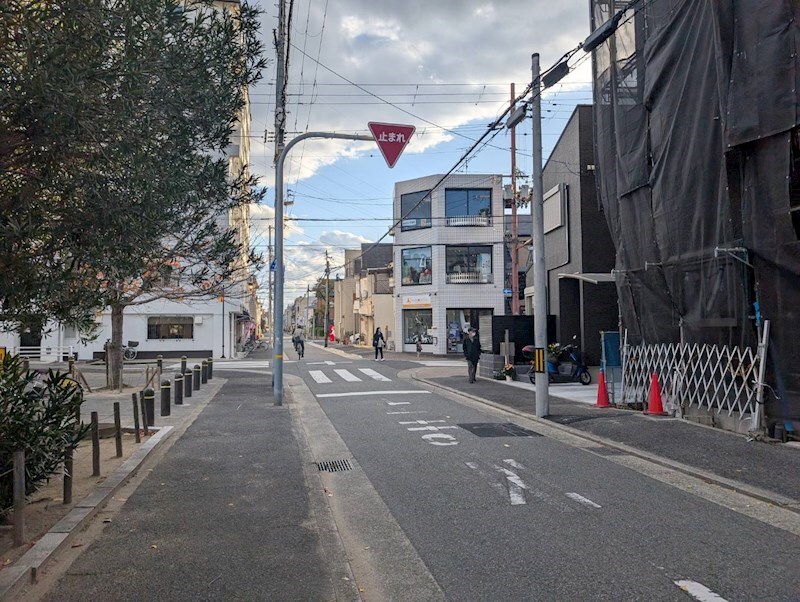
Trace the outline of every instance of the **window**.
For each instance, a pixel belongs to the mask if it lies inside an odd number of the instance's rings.
[[[491,189],[445,189],[445,208],[447,226],[491,226]]]
[[[446,275],[447,283],[458,284],[485,283],[492,283],[492,246],[447,246],[446,251]]]
[[[157,316],[148,318],[147,339],[193,339],[194,318],[191,316]]]
[[[430,190],[401,195],[401,231],[413,230],[431,227],[431,203]]]
[[[402,285],[416,285],[431,284],[432,280],[432,270],[431,247],[418,247],[420,248],[403,249],[401,252],[402,274]]]
[[[478,331],[480,318],[485,316],[490,318],[493,314],[493,310],[489,309],[446,309],[447,331],[447,353],[463,353],[463,340],[469,327],[473,327]]]
[[[416,310],[403,310],[403,317],[404,331],[403,335],[405,344],[415,344],[418,339],[423,344],[436,344],[436,338],[428,334],[432,326],[432,309],[418,309]]]
[[[567,184],[559,184],[544,194],[543,205],[543,227],[545,234],[565,225],[564,214],[565,214],[566,196]]]

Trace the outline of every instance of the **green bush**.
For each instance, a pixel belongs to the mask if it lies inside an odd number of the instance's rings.
[[[25,370],[17,356],[6,355],[0,371],[0,517],[13,505],[13,451],[25,451],[26,495],[32,494],[59,469],[69,451],[75,449],[87,428],[79,423],[79,408],[83,401],[83,390],[67,373],[49,371],[43,378],[38,373]]]

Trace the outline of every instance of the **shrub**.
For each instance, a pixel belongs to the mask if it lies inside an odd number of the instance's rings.
[[[44,379],[36,372],[26,371],[17,356],[6,355],[0,373],[0,517],[13,503],[13,451],[25,451],[26,495],[32,494],[38,487],[58,470],[69,452],[75,449],[87,428],[79,424],[79,408],[83,401],[83,391],[68,373],[49,371]]]

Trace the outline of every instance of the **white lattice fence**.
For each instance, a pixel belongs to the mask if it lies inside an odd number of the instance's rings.
[[[760,359],[756,350],[748,347],[728,347],[713,345],[656,344],[635,346],[625,345],[622,350],[623,378],[623,398],[626,403],[647,403],[652,375],[657,373],[663,402],[667,411],[676,410],[682,403],[686,406],[692,405],[721,413],[726,411],[729,417],[736,413],[740,416],[751,413],[755,410],[758,390]]]

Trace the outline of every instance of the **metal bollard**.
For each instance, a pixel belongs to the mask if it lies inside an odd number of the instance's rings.
[[[100,476],[100,464],[99,421],[98,412],[92,411],[90,415],[91,417],[91,431],[92,453],[92,463],[93,469],[92,476]]]
[[[193,386],[194,390],[199,390],[201,385],[201,369],[200,365],[195,364],[193,368]]]
[[[122,457],[123,455],[122,436],[120,402],[114,402],[113,406],[115,430],[116,457]]]
[[[193,389],[192,382],[192,370],[188,370],[183,373],[184,391],[184,398],[191,398]]]
[[[144,405],[146,413],[146,418],[145,423],[149,426],[154,426],[155,424],[154,404],[155,394],[154,389],[149,388],[144,391],[143,400],[144,398]]]
[[[187,356],[182,356],[181,359],[181,365],[180,372],[185,375],[187,368]]]
[[[208,365],[206,360],[203,360],[201,366],[201,383],[203,384],[207,384],[208,380]]]
[[[135,442],[140,444],[141,440],[140,427],[138,403],[138,397],[136,393],[132,393],[132,400],[133,412],[135,435]]]
[[[171,383],[169,379],[163,379],[161,382],[161,416],[169,416],[171,413],[170,401],[171,395]]]
[[[74,358],[72,355],[68,356],[68,373],[71,375],[75,374],[74,373]]]
[[[163,355],[159,354],[158,356],[157,354],[157,367],[160,375],[163,370]]]
[[[208,365],[208,380],[212,380],[213,378],[213,358],[209,357],[207,361]]]
[[[183,375],[181,374],[175,374],[174,378],[175,382],[175,405],[183,405],[183,394],[184,390]]]

